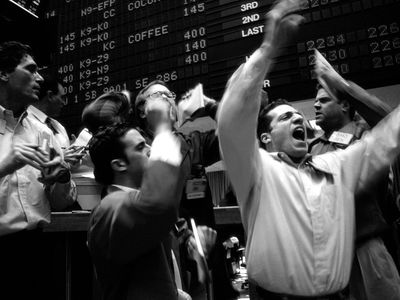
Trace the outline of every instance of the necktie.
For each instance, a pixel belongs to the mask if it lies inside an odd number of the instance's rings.
[[[48,116],[45,121],[46,125],[52,130],[53,134],[57,134],[58,132],[53,125],[50,118]]]

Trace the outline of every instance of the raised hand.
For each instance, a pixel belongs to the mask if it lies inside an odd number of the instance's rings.
[[[268,47],[274,45],[275,48],[285,40],[286,40],[286,34],[285,30],[289,29],[293,29],[297,27],[304,19],[301,15],[295,13],[300,11],[306,0],[280,0],[275,3],[271,9],[266,15],[265,33],[263,42],[261,47]]]

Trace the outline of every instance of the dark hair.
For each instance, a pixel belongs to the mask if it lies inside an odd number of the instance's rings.
[[[118,158],[127,159],[124,151],[125,147],[121,139],[131,128],[121,123],[117,123],[110,126],[99,128],[98,132],[93,136],[89,144],[89,151],[94,167],[94,175],[97,182],[104,185],[109,185],[113,183],[114,178],[111,166],[111,161]]]
[[[349,99],[351,96],[347,93],[346,92],[335,89],[334,90],[335,95],[338,100],[339,103],[342,103],[343,101],[347,101],[349,105],[349,115],[350,119],[353,119],[355,115],[355,111],[356,112],[354,107],[349,100]],[[327,90],[319,83],[317,83],[316,87],[317,93],[320,89]]]
[[[90,132],[95,133],[98,131],[101,126],[108,126],[118,122],[124,123],[129,121],[131,110],[131,105],[130,100],[124,93],[120,92],[108,92],[103,94],[85,107],[82,113],[82,123],[87,127]],[[110,104],[105,108],[106,103]]]
[[[258,116],[257,131],[257,137],[260,139],[262,133],[268,132],[271,130],[270,125],[272,120],[271,116],[268,115],[269,112],[275,108],[281,105],[287,105],[292,106],[287,100],[278,98],[280,99],[278,99],[270,103],[263,108],[261,106],[260,111]]]
[[[140,114],[143,108],[142,108],[147,99],[147,98],[144,94],[151,86],[156,85],[162,85],[169,89],[169,87],[164,81],[158,80],[154,80],[141,90],[139,92],[136,97],[134,108],[134,114],[135,120],[137,124],[140,128],[144,129],[145,124],[145,120],[143,120],[140,116]]]
[[[61,84],[57,76],[54,72],[48,71],[42,71],[41,74],[44,80],[40,85],[40,93],[39,98],[42,99],[46,96],[48,91],[52,91],[54,94],[58,94],[58,85]]]
[[[17,67],[21,60],[24,56],[29,55],[33,56],[31,47],[16,41],[9,41],[1,44],[0,47],[0,71],[4,71],[9,73],[13,71]]]

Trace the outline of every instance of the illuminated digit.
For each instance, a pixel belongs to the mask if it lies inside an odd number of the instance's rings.
[[[374,57],[372,58],[373,68],[381,68],[383,67],[382,63],[382,59],[379,57]]]
[[[389,29],[391,33],[395,33],[399,32],[399,26],[397,22],[394,22],[389,25]]]

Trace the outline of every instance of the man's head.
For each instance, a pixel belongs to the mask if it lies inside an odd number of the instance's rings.
[[[32,103],[39,100],[40,84],[42,83],[43,79],[39,73],[37,65],[32,56],[32,52],[30,47],[15,41],[7,42],[0,45],[0,100],[3,105],[9,106],[8,109],[15,110],[20,110]]]
[[[257,134],[262,147],[271,152],[284,152],[293,159],[296,160],[303,158],[307,152],[307,137],[305,121],[304,117],[286,101],[282,99],[276,101],[269,104],[259,112]]]
[[[349,103],[343,96],[342,94],[338,94],[337,99],[333,98],[321,85],[317,85],[317,93],[314,105],[316,116],[316,124],[322,128],[328,134],[343,127],[353,119],[355,111],[353,107]]]
[[[49,116],[55,118],[59,116],[62,108],[66,104],[64,99],[65,95],[65,92],[63,87],[57,79],[53,74],[43,74],[44,81],[41,85],[40,92],[40,101],[33,104],[47,114]]]
[[[135,103],[135,117],[138,123],[139,127],[146,131],[155,132],[160,124],[166,124],[172,127],[177,120],[177,110],[175,102],[176,95],[170,91],[167,85],[162,81],[157,80],[150,83],[138,93]]]
[[[131,106],[130,93],[127,91],[123,91],[121,92],[109,92],[102,95],[89,104],[85,107],[82,113],[82,122],[88,129],[92,134],[96,133],[101,126],[107,126],[111,125],[115,123],[128,123],[131,115]]]
[[[119,184],[135,188],[139,188],[141,184],[144,171],[147,166],[150,152],[150,147],[146,144],[144,139],[137,130],[128,127],[124,124],[117,124],[107,127],[102,127],[93,137],[90,143],[89,152],[94,165],[94,173],[96,181],[104,185]]]

